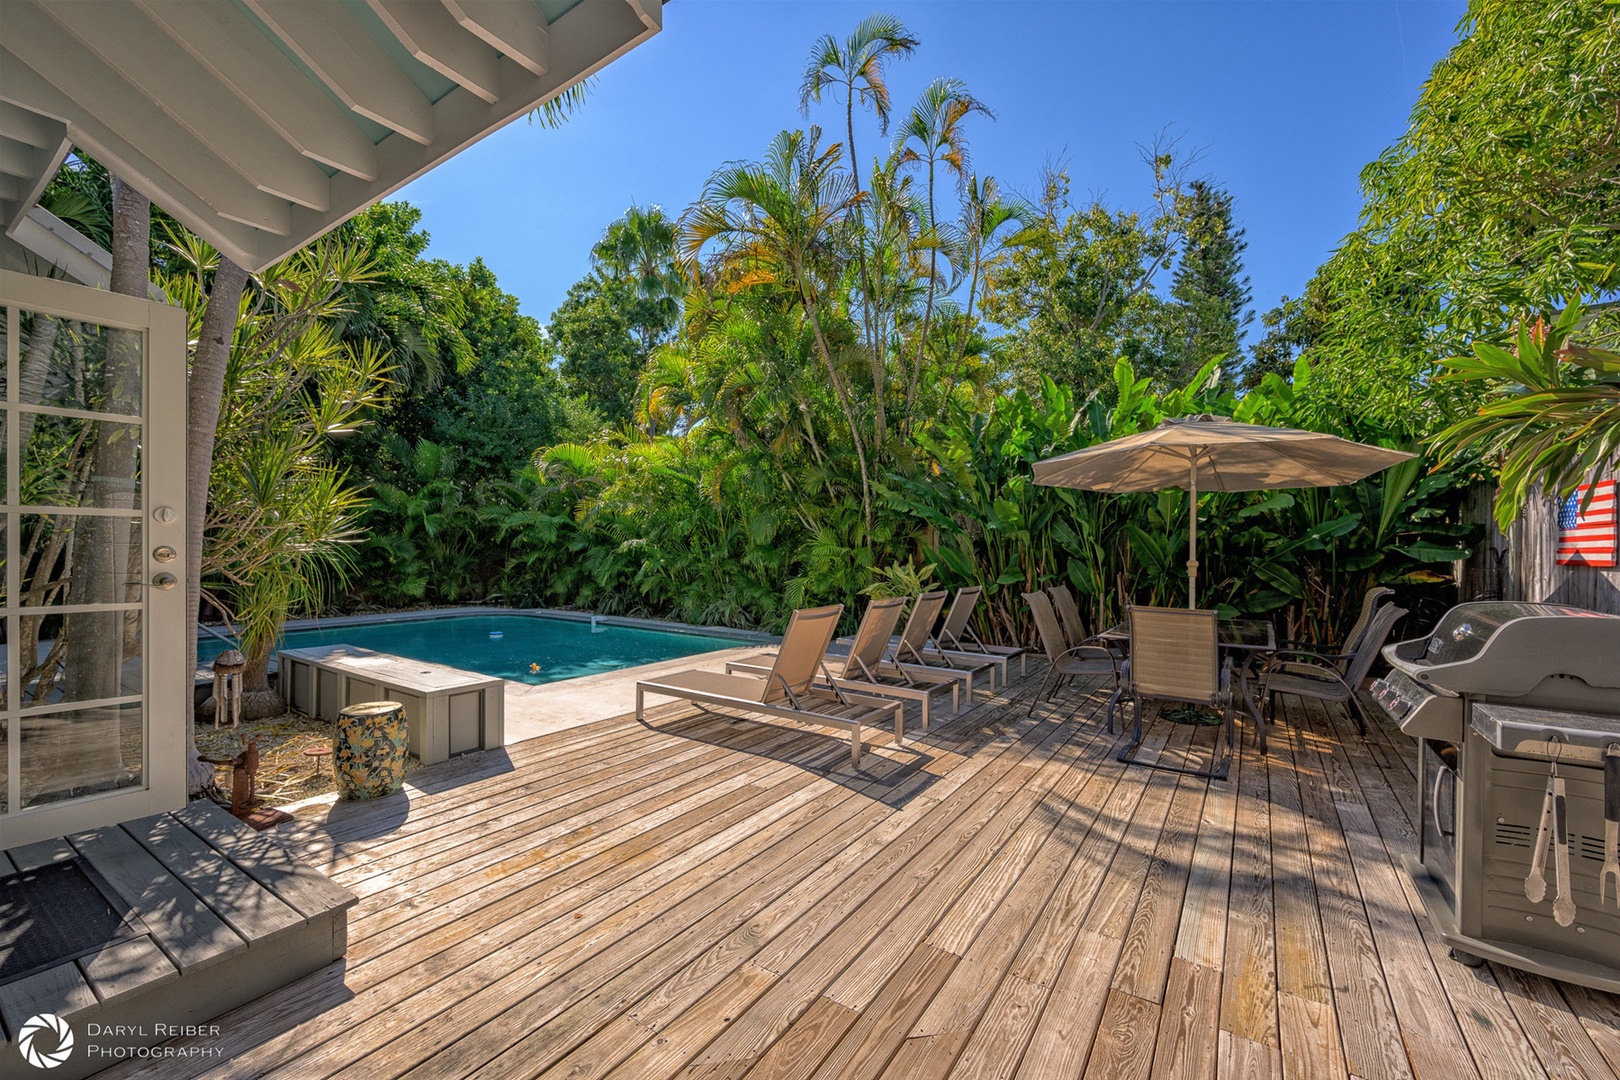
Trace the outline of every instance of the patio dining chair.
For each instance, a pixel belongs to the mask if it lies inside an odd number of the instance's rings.
[[[1268,703],[1268,712],[1274,712],[1277,694],[1288,694],[1325,701],[1346,702],[1351,706],[1360,733],[1365,735],[1367,730],[1366,714],[1355,690],[1367,676],[1395,622],[1407,613],[1406,609],[1389,604],[1381,608],[1372,616],[1354,652],[1340,664],[1335,657],[1321,655],[1305,650],[1281,650],[1272,656],[1260,673],[1261,698]]]
[[[1232,657],[1220,654],[1217,615],[1214,610],[1132,606],[1126,611],[1130,633],[1129,657],[1123,672],[1122,696],[1131,700],[1134,721],[1131,739],[1116,755],[1118,760],[1187,774],[1222,779],[1226,778],[1235,741],[1233,732],[1235,701]],[[1218,736],[1210,770],[1197,770],[1149,762],[1135,762],[1132,755],[1142,740],[1143,702],[1150,699],[1208,706],[1221,712],[1226,741],[1224,756]]]
[[[1121,642],[1096,635],[1086,635],[1085,622],[1074,595],[1066,584],[1060,583],[1047,588],[1067,641],[1071,647],[1081,644],[1099,644],[1110,650],[1118,661],[1123,663],[1125,656],[1124,647]]]
[[[1384,586],[1373,586],[1365,592],[1358,618],[1342,643],[1336,645],[1320,643],[1298,639],[1285,639],[1282,644],[1286,650],[1303,651],[1315,654],[1318,659],[1333,663],[1342,673],[1345,669],[1345,665],[1358,651],[1362,638],[1379,606],[1388,598],[1394,595],[1394,590]]]
[[[1049,684],[1053,698],[1065,678],[1103,676],[1112,679],[1114,690],[1107,705],[1106,730],[1113,734],[1113,717],[1120,695],[1120,665],[1112,651],[1098,640],[1086,641],[1072,646],[1068,643],[1048,596],[1043,591],[1022,594],[1030,608],[1049,668],[1037,692],[1031,699],[1026,715],[1032,715],[1036,705],[1046,695]]]
[[[1076,600],[1072,592],[1066,584],[1060,583],[1047,588],[1064,634],[1070,646],[1077,646],[1088,639],[1083,619]]]

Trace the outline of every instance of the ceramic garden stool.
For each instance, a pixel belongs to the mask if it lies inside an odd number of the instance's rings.
[[[337,720],[334,744],[334,765],[339,794],[342,798],[361,800],[388,796],[400,790],[404,776],[407,751],[407,719],[403,705],[392,700],[351,704],[342,709]]]

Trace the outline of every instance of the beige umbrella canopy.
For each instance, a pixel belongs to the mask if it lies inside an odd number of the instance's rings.
[[[1189,491],[1194,508],[1199,490],[1240,491],[1344,485],[1416,456],[1410,453],[1358,443],[1327,434],[1243,423],[1222,417],[1199,415],[1164,419],[1156,428],[1035,463],[1034,474],[1037,484],[1119,493],[1181,488]],[[1196,512],[1190,519],[1189,606],[1196,606],[1197,561],[1196,556],[1197,531]]]

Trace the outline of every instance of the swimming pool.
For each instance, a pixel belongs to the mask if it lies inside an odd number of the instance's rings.
[[[535,685],[618,670],[629,667],[751,644],[743,639],[600,624],[595,632],[587,622],[524,614],[470,614],[292,630],[284,633],[280,648],[303,648],[335,644],[345,644]],[[206,665],[228,646],[218,638],[205,634],[199,644],[199,663]]]

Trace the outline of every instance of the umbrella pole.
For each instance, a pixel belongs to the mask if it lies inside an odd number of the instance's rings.
[[[1187,564],[1189,590],[1188,609],[1197,608],[1196,600],[1198,571],[1197,550],[1197,471],[1196,451],[1190,462],[1189,475],[1189,495],[1190,499],[1189,512],[1189,558]]]

